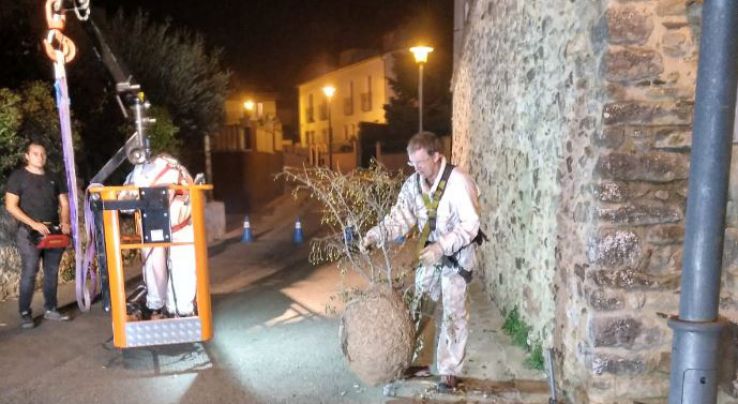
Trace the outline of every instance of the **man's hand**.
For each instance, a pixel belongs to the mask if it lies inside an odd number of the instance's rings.
[[[425,266],[432,266],[438,264],[443,256],[443,252],[442,248],[438,242],[426,246],[420,253],[419,259],[421,263]]]
[[[365,254],[375,246],[377,245],[378,241],[377,237],[372,234],[374,233],[369,232],[363,237],[359,247],[360,247],[360,253]]]
[[[61,230],[63,234],[68,235],[71,233],[71,227],[69,223],[61,223],[60,226]]]
[[[33,222],[30,226],[32,229],[42,234],[42,235],[46,235],[50,234],[50,231],[46,225],[40,222]]]

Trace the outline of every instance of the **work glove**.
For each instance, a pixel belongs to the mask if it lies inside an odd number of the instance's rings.
[[[370,230],[362,239],[359,247],[362,254],[365,254],[375,246],[378,244],[379,240],[377,236]]]
[[[419,259],[421,263],[425,266],[433,266],[439,264],[443,256],[443,252],[442,248],[440,244],[436,242],[425,247],[420,253]]]

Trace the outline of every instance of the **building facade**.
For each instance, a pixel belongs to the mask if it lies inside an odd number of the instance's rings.
[[[215,186],[213,192],[216,199],[223,201],[227,212],[250,212],[283,193],[282,184],[274,181],[274,176],[281,171],[284,164],[284,147],[282,123],[278,116],[276,93],[244,93],[235,95],[225,102],[226,119],[220,131],[208,137],[209,149],[206,164],[209,177]]]
[[[309,150],[309,160],[311,164],[327,165],[332,157],[334,169],[338,164],[343,169],[350,169],[356,166],[356,144],[360,122],[386,123],[384,105],[388,103],[392,93],[388,79],[393,73],[393,60],[392,53],[371,57],[342,67],[298,85],[299,101],[299,125],[300,145]],[[329,85],[336,90],[331,98],[327,97],[322,89]]]
[[[276,95],[271,93],[255,93],[251,94],[239,94],[228,99],[225,104],[226,118],[223,126],[219,132],[211,137],[211,150],[216,151],[254,151],[268,153],[282,152],[283,148],[283,136],[282,123],[278,117]]]

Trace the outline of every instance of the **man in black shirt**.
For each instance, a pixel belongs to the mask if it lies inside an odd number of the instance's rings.
[[[44,278],[43,290],[45,302],[44,319],[62,321],[69,320],[69,316],[61,314],[57,309],[57,290],[59,266],[64,249],[38,249],[32,241],[32,231],[47,235],[51,232],[50,226],[58,224],[64,234],[70,234],[69,204],[66,185],[63,179],[45,171],[46,151],[44,145],[32,140],[28,145],[25,154],[26,166],[15,170],[8,179],[5,196],[5,208],[20,224],[16,237],[17,246],[21,255],[22,265],[19,299],[19,307],[21,318],[21,327],[26,328],[34,328],[34,323],[31,311],[31,302],[35,286],[35,280],[39,267],[39,261],[43,258]]]

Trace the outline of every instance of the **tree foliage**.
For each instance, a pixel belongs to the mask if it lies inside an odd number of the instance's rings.
[[[43,12],[43,3],[26,1],[10,0],[0,0],[0,41],[3,45],[0,49],[0,87],[17,87],[19,83],[26,81],[48,79],[53,75],[51,64],[46,57],[40,44],[45,33],[42,24],[46,22],[40,17]]]
[[[453,14],[453,2],[431,2],[416,10],[416,15],[398,30],[406,40],[396,44],[400,50],[394,52],[393,77],[388,81],[395,95],[385,107],[386,118],[391,136],[407,136],[418,131],[418,116],[419,94],[418,90],[419,68],[408,48],[420,43],[430,45],[434,48],[423,68],[423,129],[443,136],[451,134],[451,101],[450,84],[452,73],[453,20],[447,16]]]
[[[61,172],[63,168],[59,120],[55,102],[50,84],[42,82],[35,81],[26,83],[17,90],[13,90],[6,88],[0,88],[0,183],[4,186],[6,178],[12,170],[22,164],[22,158],[26,141],[32,137],[45,145],[48,157],[47,167],[52,171]],[[79,137],[75,134],[75,146],[80,147]],[[73,125],[73,129],[79,125]]]
[[[182,29],[174,29],[169,22],[159,24],[151,21],[147,14],[140,11],[131,19],[121,12],[117,13],[108,26],[109,43],[115,44],[119,58],[125,61],[153,104],[165,106],[171,115],[174,125],[180,128],[180,136],[186,142],[215,130],[221,123],[224,117],[224,105],[230,73],[221,69],[221,50],[208,50],[203,37]]]
[[[411,55],[406,52],[396,54],[396,62],[393,66],[394,77],[388,81],[395,94],[385,106],[385,114],[391,133],[408,134],[417,132],[418,126],[418,81],[419,77],[418,66]],[[429,63],[424,68],[423,91],[423,128],[442,136],[450,134],[451,130],[451,95],[449,89],[450,71],[444,67]]]
[[[177,137],[179,129],[173,122],[169,113],[165,107],[158,106],[150,107],[149,116],[157,121],[150,126],[147,131],[152,156],[165,152],[173,156],[178,156],[182,143]],[[135,129],[132,123],[129,122],[121,127],[120,131],[124,136],[128,136],[132,135]]]
[[[380,240],[378,254],[362,253],[358,248],[365,233],[390,211],[405,178],[401,172],[393,173],[388,171],[380,165],[374,163],[367,169],[358,169],[346,174],[323,167],[286,167],[280,175],[289,181],[297,184],[295,194],[305,191],[322,204],[322,222],[326,227],[326,234],[313,240],[310,259],[315,264],[326,262],[337,262],[343,274],[347,270],[355,271],[372,284],[384,283],[394,285],[402,274],[393,258],[398,253],[398,247],[388,240]]]

